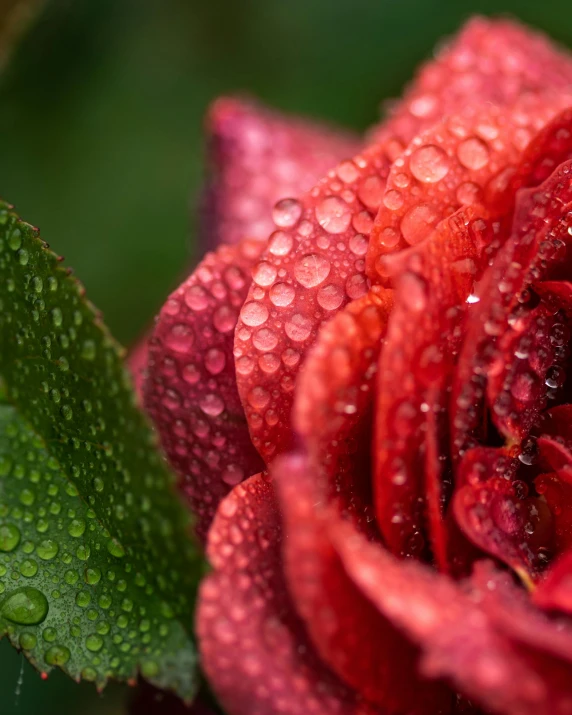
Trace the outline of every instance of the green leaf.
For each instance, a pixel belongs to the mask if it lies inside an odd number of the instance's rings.
[[[0,413],[0,629],[45,673],[56,664],[73,677],[93,680],[101,688],[108,678],[133,679],[138,671],[157,686],[172,689],[189,701],[195,690],[195,652],[191,637],[193,595],[201,570],[196,548],[189,537],[188,517],[172,490],[172,479],[157,448],[155,438],[137,406],[119,346],[112,339],[92,305],[84,297],[83,288],[39,237],[36,229],[18,219],[7,204],[0,202],[0,371],[7,390]]]

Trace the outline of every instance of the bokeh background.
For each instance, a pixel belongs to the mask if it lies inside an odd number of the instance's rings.
[[[475,12],[512,15],[546,32],[565,45],[572,46],[572,5],[569,0],[462,1],[458,0],[47,0],[0,75],[0,195],[14,203],[25,219],[39,226],[45,239],[73,266],[118,339],[129,345],[151,319],[169,290],[175,286],[194,249],[195,219],[193,208],[201,182],[203,114],[210,100],[223,93],[247,92],[280,109],[327,119],[360,130],[377,120],[381,99],[395,96],[421,60],[429,56],[435,44]],[[126,713],[127,687],[111,686],[101,697],[88,685],[77,686],[58,672],[45,682],[4,641],[0,645],[0,712],[4,715],[120,715]]]

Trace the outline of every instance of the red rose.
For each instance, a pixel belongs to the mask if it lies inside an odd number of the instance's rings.
[[[572,101],[572,59],[540,37],[509,22],[476,19],[426,67],[365,143],[231,100],[218,101],[210,115],[212,162],[205,209],[207,243],[221,245],[164,304],[151,343],[144,399],[196,518],[199,536],[209,535],[207,551],[213,570],[201,587],[197,623],[204,669],[226,710],[234,715],[282,713],[386,713],[415,714],[496,712],[523,715],[572,713],[572,413],[568,350],[572,311]]]

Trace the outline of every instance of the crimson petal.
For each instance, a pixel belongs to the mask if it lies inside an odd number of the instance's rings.
[[[465,590],[448,578],[410,560],[398,561],[377,544],[369,543],[347,522],[339,522],[330,531],[335,548],[347,572],[382,614],[422,648],[421,672],[429,677],[444,677],[451,680],[460,690],[495,712],[525,715],[564,715],[569,712],[571,690],[569,674],[570,664],[562,660],[569,650],[568,633],[550,648],[549,639],[557,630],[535,620],[532,608],[512,619],[509,627],[503,625],[502,618],[497,618],[492,604],[483,598],[497,585],[490,571],[487,578],[468,585]],[[508,592],[502,592],[504,615],[508,612],[519,595],[515,587]],[[530,649],[524,641],[530,623],[539,631],[529,636]],[[543,650],[535,650],[543,643]]]
[[[374,134],[374,139],[383,140],[388,132],[407,143],[417,134],[447,114],[459,114],[469,105],[483,105],[489,103],[503,106],[511,104],[528,92],[542,92],[547,87],[562,91],[568,89],[572,83],[572,57],[545,37],[513,21],[477,17],[470,20],[457,36],[443,46],[434,58],[423,67],[404,97],[390,112],[389,120],[381,124]]]
[[[572,615],[572,551],[568,550],[552,564],[547,572],[545,577],[540,583],[534,592],[532,597],[535,604],[544,609],[549,610],[558,610]]]
[[[204,196],[201,226],[204,248],[214,249],[221,243],[236,243],[246,238],[265,241],[272,229],[272,208],[277,201],[298,195],[307,190],[344,156],[352,156],[358,149],[358,140],[349,134],[335,131],[328,126],[283,115],[252,102],[233,98],[220,98],[213,104],[207,116],[206,127],[209,143],[208,183]]]
[[[267,715],[274,712],[354,715],[383,714],[378,710],[362,702],[359,697],[343,684],[320,662],[290,601],[282,570],[280,514],[269,479],[260,473],[238,486],[222,502],[209,534],[208,555],[214,570],[200,586],[197,627],[203,666],[226,712],[236,715]]]
[[[389,265],[396,288],[395,307],[390,317],[387,335],[380,359],[377,392],[375,445],[375,498],[378,521],[388,548],[397,555],[422,557],[424,553],[424,521],[428,511],[429,528],[434,554],[441,568],[446,569],[445,527],[443,521],[444,496],[441,492],[441,469],[439,457],[448,434],[442,424],[441,415],[446,405],[454,357],[459,348],[458,328],[464,316],[479,264],[479,241],[485,221],[474,221],[472,211],[465,210],[442,222],[429,239],[419,246],[396,255]]]
[[[537,95],[525,97],[510,108],[477,106],[463,115],[445,117],[441,122],[414,139],[403,154],[394,163],[388,176],[383,200],[373,227],[367,257],[367,274],[373,282],[386,281],[388,277],[382,256],[418,243],[428,237],[436,224],[464,205],[484,203],[494,216],[510,214],[514,197],[514,187],[510,182],[516,172],[524,149],[536,133],[561,111],[572,103],[569,95]]]
[[[329,509],[316,485],[315,475],[309,468],[307,457],[296,454],[288,454],[277,459],[272,469],[278,485],[285,526],[284,554],[287,579],[298,610],[319,653],[335,672],[369,699],[392,712],[406,712],[412,715],[431,715],[436,712],[449,713],[453,695],[442,685],[423,681],[417,677],[418,650],[401,633],[396,626],[377,611],[376,602],[355,583],[349,566],[342,562],[330,535],[330,522],[342,522],[337,510]]]
[[[364,271],[364,259],[373,216],[379,205],[392,154],[390,143],[369,149],[351,161],[345,161],[300,200],[282,206],[275,214],[276,230],[270,237],[268,245],[253,272],[254,281],[236,329],[235,348],[238,385],[254,444],[267,462],[290,446],[293,438],[290,422],[294,386],[301,360],[315,339],[321,323],[332,316],[349,301],[363,296],[368,290]]]
[[[161,311],[151,340],[145,398],[146,407],[158,430],[164,450],[178,474],[178,483],[197,519],[197,532],[203,539],[219,501],[237,483],[261,469],[261,462],[251,443],[241,403],[237,392],[233,352],[233,333],[239,310],[250,284],[250,270],[261,249],[261,243],[246,241],[234,246],[221,246],[216,253],[207,254],[194,272],[168,299]]]

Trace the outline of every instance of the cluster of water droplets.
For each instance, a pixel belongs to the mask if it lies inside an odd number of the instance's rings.
[[[270,458],[288,439],[287,425],[299,363],[316,336],[319,327],[349,301],[359,298],[367,292],[368,284],[365,274],[365,256],[374,216],[382,198],[389,161],[383,149],[378,147],[341,164],[301,200],[285,199],[275,205],[273,215],[276,229],[270,236],[267,247],[253,271],[253,284],[241,312],[235,335],[235,356],[239,390],[244,403],[254,443],[265,458]]]
[[[199,520],[199,532],[204,535],[220,498],[233,486],[260,469],[259,459],[250,442],[242,406],[237,392],[233,352],[233,335],[240,308],[244,302],[251,281],[250,271],[261,250],[261,243],[245,241],[236,246],[222,246],[215,254],[208,254],[188,280],[170,296],[161,313],[151,341],[148,382],[146,388],[146,405],[158,427],[164,449],[179,473],[180,484]],[[254,323],[259,319],[253,310],[250,319]]]
[[[0,518],[0,617],[11,638],[29,651],[42,667],[63,663],[79,677],[78,661],[90,663],[82,668],[81,676],[103,683],[111,672],[130,675],[141,662],[155,663],[146,670],[158,679],[174,680],[172,674],[159,672],[166,639],[175,639],[183,659],[190,643],[174,616],[189,612],[194,548],[188,538],[186,517],[171,494],[170,481],[145,421],[137,411],[120,352],[76,283],[37,237],[37,232],[2,205],[0,213],[0,270],[6,279],[0,286],[0,367],[18,416],[4,406],[3,448],[0,452],[4,490]],[[182,676],[183,688],[189,688],[189,674]]]

